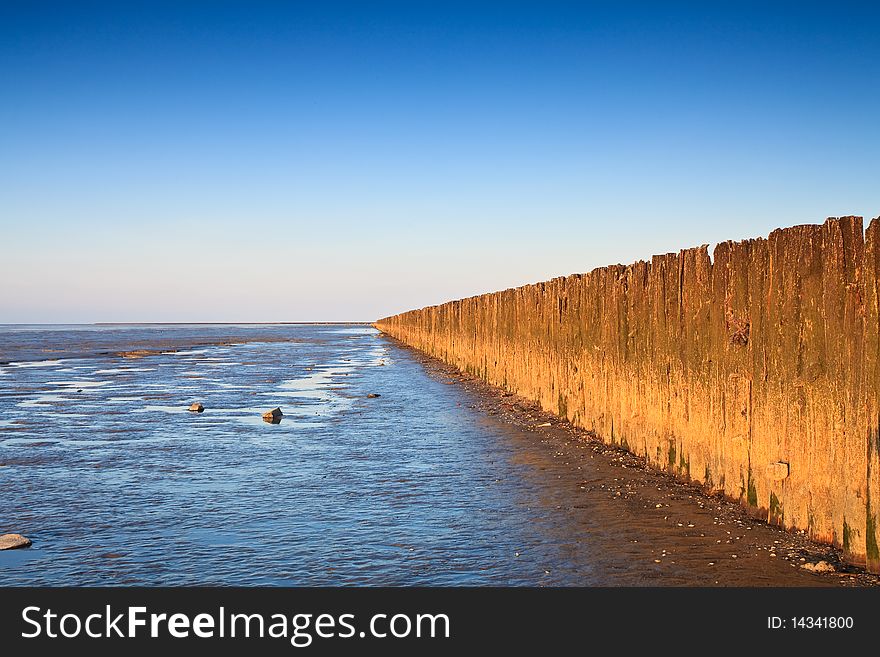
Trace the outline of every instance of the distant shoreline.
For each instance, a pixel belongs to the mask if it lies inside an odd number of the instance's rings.
[[[103,326],[110,325],[372,325],[371,321],[295,321],[287,322],[283,321],[273,322],[242,322],[237,322],[95,322],[91,325]]]

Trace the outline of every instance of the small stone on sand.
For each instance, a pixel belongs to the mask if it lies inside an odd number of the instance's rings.
[[[809,571],[818,573],[831,572],[835,572],[835,567],[824,560],[820,560],[819,562],[815,563],[805,563],[801,565],[801,568]]]

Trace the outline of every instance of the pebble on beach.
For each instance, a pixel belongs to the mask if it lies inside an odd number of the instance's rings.
[[[13,534],[6,534],[0,535],[0,550],[4,550],[22,548],[30,546],[33,543],[23,535],[11,533]]]
[[[820,560],[819,562],[815,563],[807,563],[801,564],[801,568],[809,571],[818,573],[831,572],[835,572],[835,567],[824,560]]]

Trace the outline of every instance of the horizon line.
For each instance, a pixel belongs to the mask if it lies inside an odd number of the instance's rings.
[[[54,326],[58,325],[77,326],[137,326],[148,325],[152,326],[167,325],[175,325],[179,326],[190,325],[371,325],[377,320],[353,320],[351,321],[275,321],[271,322],[231,321],[148,321],[116,322],[8,322],[0,323],[0,326]]]

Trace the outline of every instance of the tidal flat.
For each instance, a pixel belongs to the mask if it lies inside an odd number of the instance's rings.
[[[0,533],[19,532],[34,541],[29,548],[0,552],[0,585],[529,585],[824,586],[877,584],[877,578],[842,564],[833,550],[751,519],[736,505],[679,482],[518,399],[400,345],[368,325],[276,325],[0,326],[0,479],[4,493]],[[812,573],[801,566],[823,561],[834,565],[835,572]],[[284,411],[278,423],[265,422],[260,415],[277,407]],[[203,404],[203,412],[188,411],[192,403]]]

